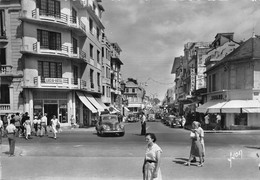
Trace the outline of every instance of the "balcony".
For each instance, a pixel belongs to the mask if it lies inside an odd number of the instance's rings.
[[[0,42],[8,42],[7,36],[6,35],[6,31],[2,31],[1,33],[0,31]]]
[[[2,113],[6,113],[10,112],[11,108],[11,105],[9,104],[0,104],[0,110]]]
[[[77,78],[79,79],[69,78],[41,78],[41,76],[38,76],[33,78],[33,84],[35,88],[50,88],[67,89],[76,89],[87,90],[87,82],[84,80]]]
[[[76,50],[72,47],[70,49],[70,53],[69,55],[71,58],[75,58],[80,59],[87,63],[90,63],[90,61],[87,57],[87,53],[84,51],[78,48]]]
[[[42,47],[40,46],[40,42],[35,42],[37,43],[33,43],[33,51],[38,54],[47,54],[54,55],[69,56],[69,47],[64,45],[60,46],[62,47],[57,47],[54,49],[55,48],[51,49],[49,48],[51,47]]]
[[[64,13],[50,13],[37,9],[36,9],[29,13],[25,10],[21,12],[19,19],[23,21],[25,21],[37,24],[41,26],[45,25],[46,26],[50,26],[57,27],[65,29],[72,30],[77,34],[80,36],[87,36],[86,31],[86,25],[80,20],[76,17],[71,16]]]
[[[12,69],[13,67],[10,65],[1,65],[0,68],[0,76],[11,76],[13,74]]]

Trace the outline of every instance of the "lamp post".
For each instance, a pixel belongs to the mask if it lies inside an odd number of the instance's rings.
[[[124,98],[125,100],[124,95],[126,85],[123,80],[122,82],[121,80],[120,86],[121,84],[121,91],[122,99],[121,97],[123,104],[122,102],[123,110],[122,108],[123,115],[123,117],[125,113],[124,112],[124,107],[125,103]]]

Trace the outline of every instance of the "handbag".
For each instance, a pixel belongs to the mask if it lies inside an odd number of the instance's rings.
[[[195,138],[196,134],[195,133],[191,131],[190,134],[190,138]]]

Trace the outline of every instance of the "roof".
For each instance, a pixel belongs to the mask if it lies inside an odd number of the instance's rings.
[[[210,71],[210,70],[214,69],[220,65],[226,62],[234,61],[244,59],[260,59],[260,40],[259,36],[249,38],[248,40],[243,43],[237,48],[215,65],[207,70],[206,72]]]
[[[180,66],[182,58],[182,56],[178,57],[175,57],[174,60],[171,72],[171,74],[175,73],[176,71]]]

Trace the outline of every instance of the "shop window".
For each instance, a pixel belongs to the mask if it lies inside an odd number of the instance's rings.
[[[242,125],[247,126],[248,122],[248,116],[247,115],[249,114],[245,113],[241,113],[239,114],[235,114],[235,118],[234,116],[235,120],[235,125]]]
[[[68,120],[67,113],[68,115],[67,110],[67,102],[66,100],[63,100],[59,101],[59,112],[60,122],[63,123],[68,123]]]
[[[42,111],[43,107],[43,104],[42,100],[34,100],[33,105],[33,112],[34,116],[38,116],[42,114],[43,114],[43,109]]]
[[[0,104],[9,104],[10,102],[9,89],[9,85],[7,84],[1,84],[0,89]]]

